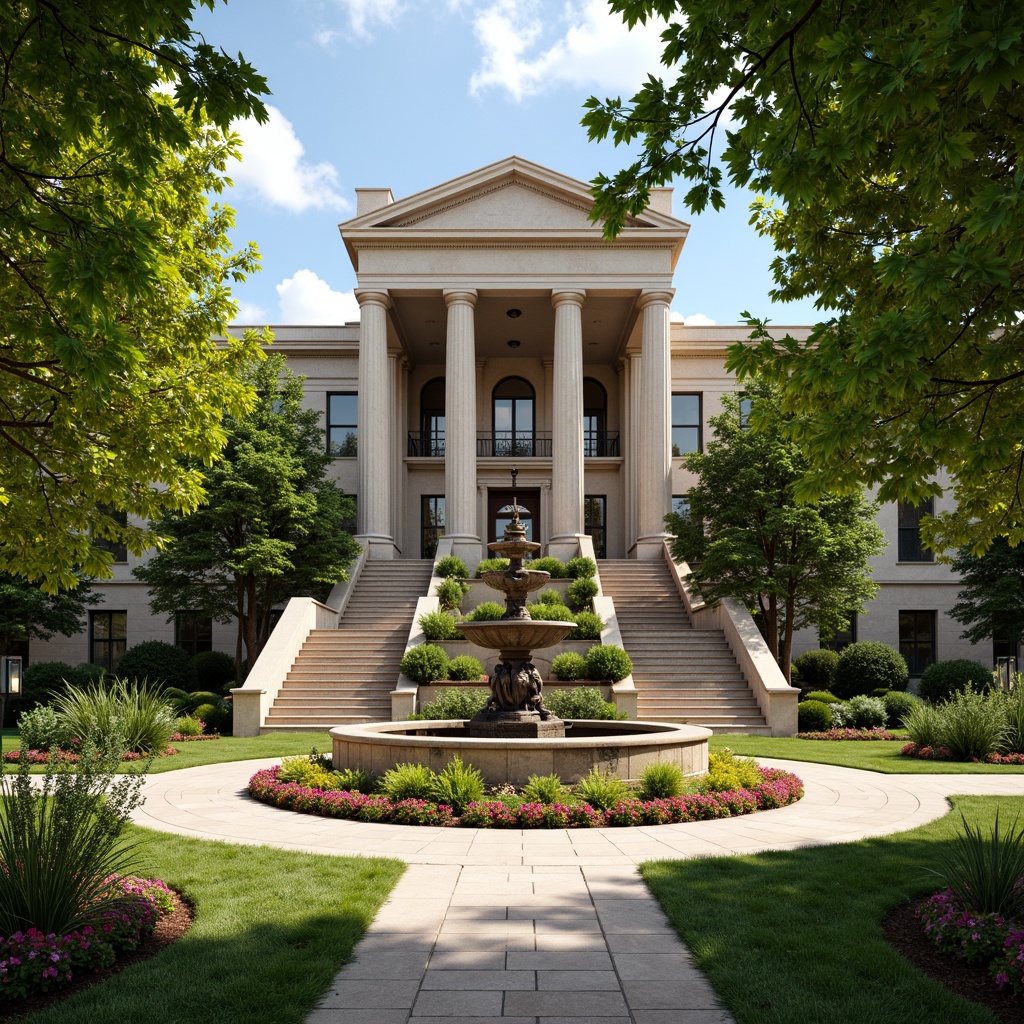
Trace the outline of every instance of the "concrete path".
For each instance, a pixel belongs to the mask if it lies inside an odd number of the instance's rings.
[[[357,950],[355,961],[343,968],[306,1024],[414,1024],[447,1019],[465,1024],[569,1024],[591,1019],[602,1024],[723,1024],[732,1020],[636,874],[634,865],[645,860],[745,853],[856,840],[910,829],[947,813],[949,794],[1024,795],[1024,775],[882,775],[826,765],[758,759],[760,763],[793,771],[805,781],[805,799],[789,807],[731,819],[633,829],[521,830],[430,829],[322,819],[266,807],[248,798],[245,785],[253,772],[276,761],[233,762],[149,776],[146,803],[134,818],[142,826],[196,837],[333,854],[378,855],[401,858],[410,866]]]

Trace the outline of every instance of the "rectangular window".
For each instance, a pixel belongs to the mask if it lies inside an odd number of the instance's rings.
[[[924,669],[936,661],[936,611],[898,611],[899,633],[899,649],[907,663],[911,676],[920,676]]]
[[[101,550],[113,552],[113,563],[126,563],[128,559],[126,546],[122,543],[116,542],[106,538],[94,536],[93,541],[94,546]],[[115,521],[119,526],[123,527],[127,525],[127,512],[115,510],[105,506],[100,506],[99,511]]]
[[[929,498],[917,505],[907,502],[898,502],[898,562],[934,562],[934,553],[922,547],[920,532],[920,523],[923,516],[933,514],[933,499]]]
[[[357,453],[357,430],[358,396],[355,392],[328,393],[327,424],[327,437],[328,453],[335,457],[355,457]]]
[[[838,653],[857,640],[857,615],[853,614],[850,618],[850,622],[848,628],[843,631],[838,631],[828,640],[824,640],[819,637],[819,646],[823,649],[829,649]]]
[[[421,499],[421,557],[425,559],[435,557],[439,539],[445,535],[445,497],[441,495],[423,495]]]
[[[740,424],[741,430],[747,430],[750,426],[749,419],[752,408],[753,401],[751,398],[741,397],[739,403]]]
[[[702,398],[701,394],[672,394],[672,456],[677,457],[702,450],[702,423],[701,412]]]
[[[113,673],[126,649],[127,633],[127,611],[91,611],[89,615],[90,662],[104,668],[106,672]]]
[[[596,558],[601,559],[606,558],[606,495],[584,495],[584,533],[592,538]]]
[[[212,650],[212,618],[195,612],[184,611],[175,613],[175,644],[191,655]]]

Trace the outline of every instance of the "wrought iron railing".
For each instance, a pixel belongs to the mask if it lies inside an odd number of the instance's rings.
[[[477,437],[477,457],[518,458],[550,458],[552,453],[552,440],[550,432],[478,432]],[[584,432],[583,445],[585,457],[616,457],[620,455],[619,431]],[[445,454],[445,435],[411,431],[408,436],[408,456],[443,458]]]

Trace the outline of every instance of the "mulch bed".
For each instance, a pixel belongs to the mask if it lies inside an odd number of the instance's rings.
[[[56,991],[37,995],[12,1006],[0,1006],[0,1024],[21,1019],[30,1014],[46,1009],[83,990],[108,978],[130,966],[153,957],[185,934],[191,926],[194,916],[193,906],[177,893],[173,893],[174,910],[158,921],[153,933],[137,950],[120,955],[116,963],[106,970],[77,977]]]
[[[892,912],[882,923],[883,931],[889,944],[914,966],[958,995],[987,1009],[1004,1024],[1019,1024],[1024,1018],[1024,1000],[1008,991],[1000,991],[984,966],[972,964],[940,950],[925,936],[921,922],[914,915],[916,903],[903,905]]]

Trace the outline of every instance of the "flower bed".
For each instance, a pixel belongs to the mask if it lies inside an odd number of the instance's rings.
[[[1024,765],[1024,753],[1016,752],[1006,754],[990,753],[982,761],[977,758],[961,759],[954,758],[948,750],[942,746],[933,747],[929,746],[923,746],[913,743],[907,743],[901,750],[901,755],[918,759],[945,761],[952,761],[959,760],[969,763],[979,763],[1009,765]]]
[[[221,737],[219,733],[201,733],[194,735],[190,735],[178,733],[174,733],[171,737],[171,742],[189,742],[200,741],[219,740]]]
[[[847,740],[897,740],[901,738],[880,727],[866,728],[833,728],[826,731],[808,732],[799,732],[796,738],[812,740],[828,740],[832,741]]]
[[[527,803],[510,807],[500,800],[471,802],[460,817],[448,805],[418,800],[391,801],[387,798],[345,791],[328,791],[277,781],[278,766],[256,772],[250,779],[248,789],[253,798],[283,809],[324,816],[392,824],[503,828],[569,828],[616,827],[678,823],[721,818],[784,806],[803,797],[803,783],[798,777],[780,769],[760,768],[764,781],[758,785],[738,791],[687,795],[652,801],[626,800],[605,812],[585,803],[573,805]]]
[[[50,762],[50,751],[31,749],[26,752],[26,757],[30,764],[37,764],[44,765]],[[59,749],[55,752],[57,763],[77,764],[80,760],[80,756],[76,751]],[[22,751],[17,750],[8,752],[3,755],[3,762],[17,764],[20,760]],[[150,756],[134,751],[129,751],[122,755],[122,761],[136,761],[145,759]],[[164,750],[154,755],[162,758],[176,755],[178,751],[173,747],[169,746]],[[219,738],[202,736],[193,738]]]
[[[122,876],[116,879],[116,887],[124,898],[117,906],[100,914],[95,924],[65,935],[45,934],[35,928],[0,937],[0,1005],[18,1001],[39,993],[50,992],[71,981],[76,975],[104,970],[114,963],[118,954],[136,949],[153,931],[159,918],[173,909],[171,892],[163,881]]]
[[[1007,988],[1018,994],[1024,992],[1024,921],[993,914],[978,914],[965,907],[950,888],[934,895],[917,909],[916,915],[923,923],[925,933],[938,948],[973,963],[987,967],[995,985],[1002,990]]]

